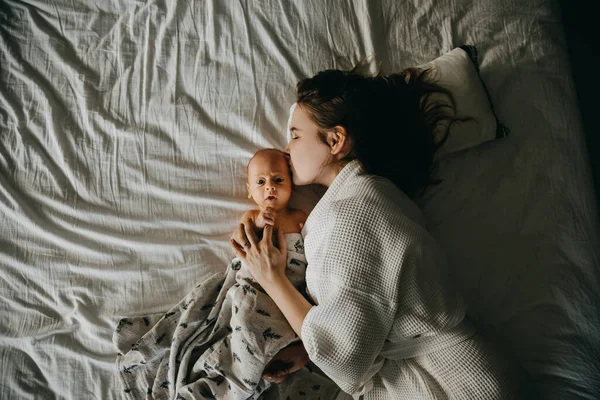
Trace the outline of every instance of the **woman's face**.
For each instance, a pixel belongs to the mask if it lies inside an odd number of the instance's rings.
[[[299,186],[314,183],[320,183],[325,166],[329,163],[330,153],[330,147],[322,142],[318,135],[318,130],[317,126],[310,118],[301,105],[295,106],[290,124],[290,131],[291,139],[284,151],[290,155],[290,166],[292,173],[294,184]]]

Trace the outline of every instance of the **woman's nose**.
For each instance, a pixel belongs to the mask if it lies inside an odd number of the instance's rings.
[[[289,151],[290,143],[289,141],[284,150],[284,152],[286,157],[289,158]]]

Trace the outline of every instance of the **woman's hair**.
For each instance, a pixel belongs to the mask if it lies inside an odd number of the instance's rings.
[[[356,72],[360,64],[351,71],[326,70],[297,83],[297,102],[317,125],[320,139],[326,144],[326,132],[339,125],[345,128],[352,148],[351,152],[340,161],[341,166],[354,159],[358,159],[368,173],[388,178],[411,198],[432,182],[430,176],[434,153],[446,139],[451,122],[447,126],[441,140],[434,142],[434,131],[442,121],[451,121],[454,115],[454,102],[451,93],[432,82],[430,70],[406,69],[399,73],[386,76],[366,76]],[[432,95],[440,95],[433,100]]]

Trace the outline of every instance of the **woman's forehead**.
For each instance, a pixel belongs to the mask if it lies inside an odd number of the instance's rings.
[[[292,118],[295,110],[296,109],[298,104],[297,103],[293,103],[289,110],[288,119],[286,125],[286,134],[287,134],[290,139],[291,137],[291,130],[290,132]]]
[[[316,124],[312,120],[309,115],[301,106],[297,106],[294,110],[290,119],[288,131],[291,136],[292,131],[296,130],[299,132],[306,132],[312,130],[311,128],[317,129]]]
[[[302,124],[306,122],[308,120],[310,120],[307,113],[303,108],[302,106],[296,106],[293,111],[292,114],[290,121],[290,129],[294,127],[298,128],[298,126],[295,126],[299,123]]]

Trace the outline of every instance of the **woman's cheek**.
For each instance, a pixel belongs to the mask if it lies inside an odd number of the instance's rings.
[[[302,170],[295,167],[294,169],[293,180],[294,184],[299,186],[303,185],[303,183]]]

